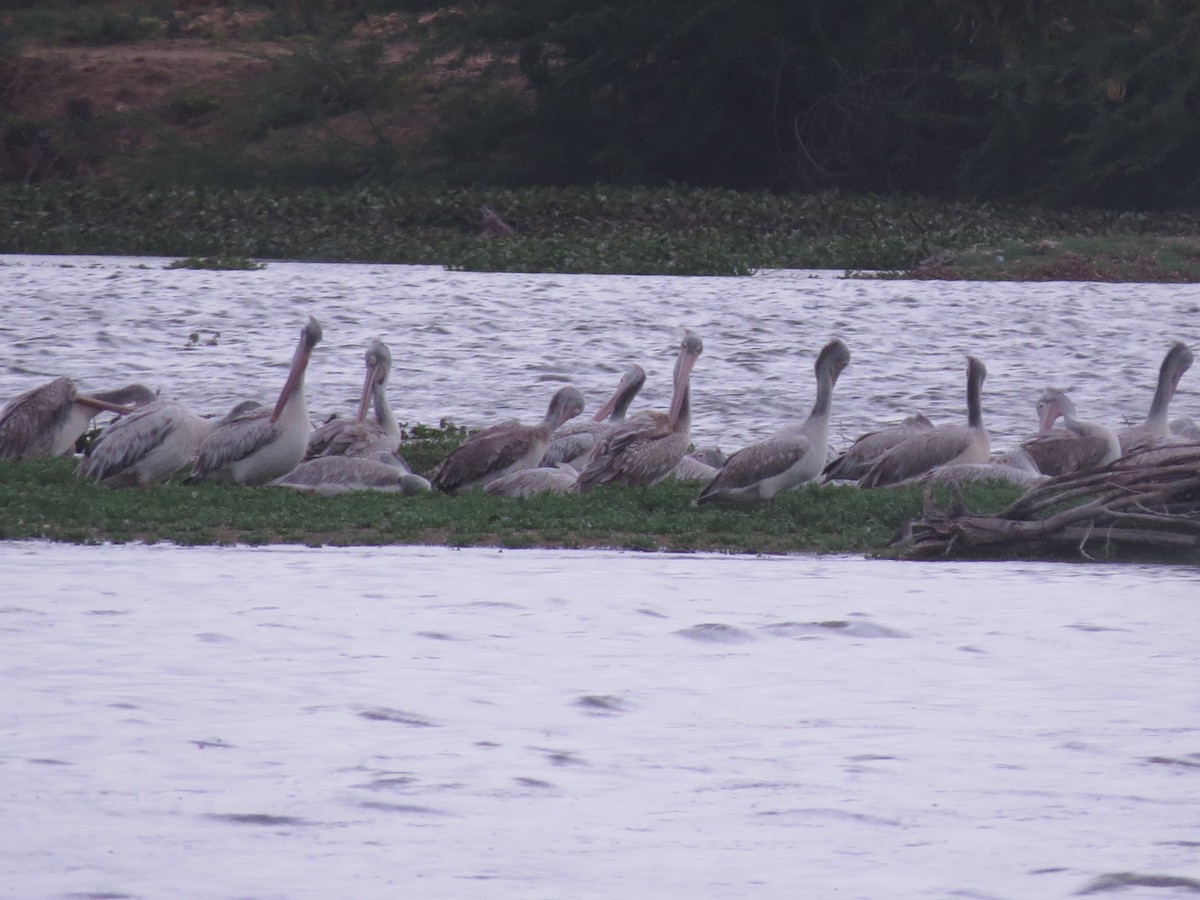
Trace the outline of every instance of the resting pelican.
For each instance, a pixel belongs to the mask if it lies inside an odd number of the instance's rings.
[[[920,433],[934,430],[934,424],[921,413],[916,413],[897,424],[864,434],[857,438],[845,452],[837,456],[823,470],[823,480],[859,480],[877,459],[897,444]]]
[[[407,496],[430,491],[432,487],[427,479],[412,473],[406,461],[392,451],[379,451],[367,457],[347,456],[324,456],[304,461],[289,473],[273,480],[270,484],[325,496],[359,490],[370,490],[400,493]]]
[[[492,426],[474,435],[447,455],[433,470],[431,482],[434,487],[448,494],[476,487],[483,487],[508,473],[537,466],[549,442],[552,433],[565,422],[581,413],[585,402],[583,396],[576,388],[568,386],[558,390],[550,401],[545,417],[537,425],[524,425],[514,420]]]
[[[1063,390],[1048,387],[1038,401],[1039,430],[1037,435],[1021,443],[1021,447],[1032,459],[1038,470],[1046,475],[1055,476],[1104,467],[1122,455],[1119,439],[1115,430],[1103,425],[1077,419],[1075,406]],[[1060,415],[1066,426],[1065,430],[1053,427]]]
[[[1051,477],[1040,472],[1033,459],[1019,446],[987,463],[952,463],[939,466],[910,481],[928,484],[957,484],[980,481],[1004,481],[1019,487],[1029,488]]]
[[[262,485],[294,469],[303,458],[311,430],[304,387],[305,372],[314,348],[322,339],[322,328],[317,319],[311,316],[301,333],[284,386],[273,409],[258,408],[218,425],[201,443],[197,460],[187,483],[207,480],[233,483],[239,485]]]
[[[1181,342],[1174,342],[1161,363],[1156,389],[1148,415],[1143,423],[1121,429],[1117,432],[1123,455],[1137,448],[1153,445],[1168,439],[1171,433],[1168,418],[1169,405],[1182,376],[1192,365],[1194,358],[1189,348]]]
[[[698,504],[714,501],[752,502],[773,500],[778,494],[816,477],[826,465],[829,421],[833,390],[839,375],[850,361],[850,352],[841,341],[835,339],[824,346],[815,363],[817,386],[816,399],[809,416],[803,423],[783,428],[767,439],[748,446],[731,455],[715,477],[697,496]]]
[[[1200,441],[1200,425],[1197,425],[1190,417],[1181,417],[1174,420],[1170,423],[1171,434],[1189,441]]]
[[[623,375],[614,393],[594,415],[590,421],[574,422],[559,429],[555,432],[539,464],[540,467],[551,467],[563,462],[578,470],[584,465],[597,444],[624,420],[629,406],[643,387],[646,375],[641,366],[634,364]]]
[[[989,438],[982,419],[981,392],[987,369],[982,362],[974,357],[968,356],[967,396],[968,426],[943,426],[913,436],[895,446],[878,459],[858,482],[861,488],[870,488],[894,484],[915,477],[940,465],[951,463],[985,463],[989,461]]]
[[[60,377],[13,399],[0,413],[0,459],[23,459],[57,457],[73,452],[77,442],[100,411],[110,411],[125,414],[156,399],[154,391],[140,384],[132,384],[115,390],[83,395],[78,394],[73,381],[67,377]]]
[[[511,472],[488,483],[484,489],[487,494],[513,498],[524,498],[547,492],[563,494],[571,492],[574,488],[579,472],[567,463],[558,463],[553,466],[542,466]]]
[[[596,449],[577,482],[577,490],[586,492],[599,485],[620,484],[643,487],[653,485],[666,478],[680,461],[687,449],[690,431],[690,374],[704,347],[700,335],[685,329],[674,370],[674,391],[668,413],[644,411],[614,429]]]
[[[380,339],[371,339],[365,353],[366,374],[357,415],[353,421],[336,419],[316,429],[309,438],[305,459],[327,456],[369,457],[380,451],[395,451],[399,446],[401,439],[400,427],[387,401],[386,392],[392,361],[388,347]],[[375,421],[366,419],[367,410],[373,404]]]
[[[147,487],[166,481],[195,459],[202,440],[218,426],[218,420],[199,417],[178,401],[160,398],[119,419],[103,431],[93,446],[77,465],[76,475],[113,487]],[[245,401],[235,406],[221,422],[232,421],[260,404],[252,401]]]

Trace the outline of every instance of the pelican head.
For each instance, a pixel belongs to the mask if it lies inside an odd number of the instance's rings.
[[[627,409],[644,385],[646,374],[641,365],[633,364],[622,377],[615,392],[597,411],[593,417],[593,421],[601,422],[611,417],[617,420],[623,420]]]
[[[376,388],[386,386],[390,373],[392,362],[390,351],[384,342],[376,338],[371,340],[368,344],[364,357],[366,368],[366,374],[356,421],[363,422],[370,405],[372,397]]]
[[[850,352],[844,343],[835,338],[823,347],[815,363],[815,370],[819,378],[821,371],[828,369],[831,379],[835,384],[841,372],[846,368],[850,360]]]
[[[579,415],[583,411],[585,404],[584,397],[578,389],[571,386],[566,386],[558,390],[551,399],[544,422],[552,431],[558,428],[565,422]]]
[[[1054,388],[1047,388],[1039,399],[1037,405],[1037,410],[1039,418],[1039,432],[1048,433],[1059,417],[1064,416],[1074,417],[1076,413],[1074,405],[1064,391]]]
[[[703,350],[703,341],[697,333],[689,329],[685,329],[675,366],[674,379],[675,389],[668,415],[672,428],[679,419],[688,400],[688,388],[691,371]]]

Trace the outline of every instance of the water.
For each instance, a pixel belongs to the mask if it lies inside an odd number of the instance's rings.
[[[582,897],[1064,897],[1106,887],[1124,897],[1175,894],[1196,883],[1200,756],[1195,681],[1196,570],[1132,566],[896,563],[856,559],[398,548],[350,550],[60,546],[0,543],[0,802],[4,811],[0,883],[12,897]],[[1033,429],[1033,401],[1047,382],[1071,389],[1082,414],[1105,421],[1144,415],[1168,340],[1189,339],[1198,303],[1192,286],[910,284],[779,273],[744,280],[478,275],[408,267],[280,264],[252,273],[165,271],[160,260],[10,257],[0,260],[8,304],[0,324],[0,398],[66,373],[88,388],[141,379],[207,412],[277,392],[299,328],[311,312],[326,325],[309,380],[315,414],[353,409],[366,337],[383,336],[397,361],[390,394],[402,420],[537,418],[557,385],[571,380],[597,404],[631,361],[651,375],[640,405],[665,406],[678,327],[693,326],[707,342],[695,375],[694,438],[730,449],[808,411],[816,350],[838,335],[855,355],[834,396],[835,428],[847,436],[920,408],[939,422],[962,418],[964,352],[989,364],[984,411],[998,446]],[[1185,375],[1176,412],[1194,412],[1196,394]],[[188,349],[189,334],[219,330],[217,344]]]

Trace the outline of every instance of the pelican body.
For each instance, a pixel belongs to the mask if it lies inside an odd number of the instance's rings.
[[[365,490],[394,492],[408,496],[429,491],[432,487],[427,479],[413,473],[406,462],[392,451],[380,451],[368,457],[348,456],[324,456],[304,461],[287,474],[273,480],[271,484],[323,496],[329,496],[350,491]]]
[[[372,457],[379,452],[396,451],[401,441],[401,430],[387,400],[386,390],[392,364],[390,351],[384,342],[373,338],[369,343],[365,355],[366,373],[357,414],[354,420],[334,420],[316,429],[309,438],[305,459],[311,459],[324,456]],[[367,419],[367,410],[373,406],[375,421]]]
[[[673,379],[674,389],[669,412],[651,411],[641,412],[613,430],[597,447],[578,479],[577,491],[586,492],[600,485],[615,484],[644,487],[656,484],[668,476],[679,463],[687,449],[690,431],[690,374],[703,349],[703,342],[698,334],[686,329],[676,360]]]
[[[816,400],[809,416],[803,423],[781,429],[767,439],[748,446],[732,454],[717,474],[698,495],[697,502],[701,504],[714,501],[745,502],[771,501],[782,492],[814,478],[822,472],[827,462],[828,430],[833,390],[839,376],[851,359],[849,351],[840,340],[833,340],[822,349],[815,363],[817,386]]]
[[[216,426],[216,422],[198,417],[177,400],[159,399],[121,418],[104,430],[90,450],[79,462],[75,473],[80,477],[114,487],[148,487],[166,481],[194,460],[201,442]]]
[[[896,445],[881,456],[858,482],[860,487],[867,488],[896,484],[918,476],[939,466],[954,463],[987,463],[990,459],[989,437],[982,420],[982,386],[987,374],[985,365],[974,357],[968,356],[967,394],[968,420],[967,426],[942,426],[913,436]]]
[[[56,457],[72,453],[79,439],[99,412],[108,411],[126,414],[157,399],[153,390],[140,384],[133,384],[114,390],[85,395],[79,394],[71,378],[61,377],[12,399],[0,413],[0,458],[9,460]]]
[[[1171,432],[1168,416],[1170,403],[1178,387],[1181,377],[1192,365],[1194,357],[1189,348],[1181,342],[1175,342],[1165,356],[1161,365],[1155,392],[1148,415],[1143,423],[1118,430],[1117,434],[1123,455],[1141,447],[1151,446],[1169,439]]]
[[[473,435],[447,455],[433,470],[431,484],[439,490],[450,495],[476,487],[483,487],[509,473],[536,467],[541,459],[554,431],[564,423],[582,412],[585,401],[578,389],[568,386],[556,392],[550,402],[544,419],[536,425],[525,425],[513,420],[489,427]]]
[[[624,420],[629,406],[643,387],[646,375],[641,366],[634,364],[623,375],[617,388],[607,401],[599,408],[590,421],[573,422],[558,429],[554,434],[539,464],[540,467],[551,468],[562,462],[576,469],[582,468],[598,444]]]
[[[564,494],[573,491],[578,475],[577,470],[565,463],[558,463],[553,466],[542,466],[511,472],[488,483],[484,490],[490,495],[514,498],[525,498],[542,493],[555,493]]]
[[[824,480],[857,480],[864,476],[874,462],[891,448],[909,438],[934,429],[933,423],[921,413],[916,413],[897,424],[885,427],[859,436],[845,452],[835,457],[822,472]]]
[[[322,338],[322,328],[317,319],[311,316],[301,332],[286,380],[273,409],[258,408],[218,425],[200,444],[197,460],[187,483],[206,480],[232,483],[245,486],[265,484],[295,468],[304,457],[311,428],[304,388],[304,376],[313,350]]]
[[[1078,419],[1074,404],[1063,390],[1048,387],[1038,400],[1039,432],[1032,438],[1022,442],[1021,447],[1033,461],[1041,473],[1054,476],[1095,469],[1109,464],[1122,455],[1119,439],[1115,430],[1106,426]],[[1066,428],[1057,430],[1054,425],[1059,417],[1063,418]]]
[[[1018,447],[987,463],[952,463],[939,466],[911,481],[927,484],[951,484],[958,485],[969,482],[990,481],[1002,481],[1019,487],[1028,488],[1047,480],[1050,476],[1040,472],[1031,456]]]

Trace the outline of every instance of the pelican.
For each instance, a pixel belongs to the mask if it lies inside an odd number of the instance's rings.
[[[488,483],[484,490],[491,495],[515,498],[523,498],[546,492],[563,494],[571,492],[574,488],[579,472],[569,464],[560,462],[552,466],[542,466],[510,472]]]
[[[105,430],[77,466],[76,473],[79,477],[114,487],[134,487],[147,488],[166,481],[196,458],[201,441],[218,426],[218,421],[197,416],[176,400],[160,398],[120,418]],[[252,401],[244,401],[234,407],[221,422],[232,421],[259,405]]]
[[[857,438],[845,452],[835,457],[823,470],[823,480],[859,480],[877,459],[897,444],[920,433],[933,430],[934,426],[928,418],[918,412],[897,424],[864,434]]]
[[[313,350],[322,338],[322,328],[317,319],[311,316],[301,332],[285,383],[273,409],[258,408],[218,425],[201,443],[194,468],[186,483],[193,483],[204,480],[230,482],[239,485],[261,485],[289,472],[299,464],[303,458],[311,428],[304,388],[304,375]]]
[[[634,364],[624,374],[612,396],[597,411],[590,421],[575,422],[558,429],[554,434],[539,464],[540,467],[551,467],[563,462],[578,470],[584,465],[597,444],[624,420],[629,406],[643,387],[646,375],[641,366]]]
[[[821,473],[827,462],[828,428],[833,390],[839,375],[850,361],[850,352],[841,341],[835,339],[824,346],[815,363],[817,386],[816,398],[811,413],[803,423],[783,428],[767,439],[748,446],[732,454],[718,473],[697,496],[698,504],[714,501],[752,502],[773,500],[776,495],[814,478]]]
[[[690,374],[703,349],[703,343],[699,335],[689,330],[685,330],[674,369],[672,401],[668,412],[644,411],[614,429],[596,449],[577,482],[577,491],[586,492],[599,485],[620,484],[643,487],[653,485],[667,477],[683,457],[688,445],[690,429]]]
[[[366,457],[350,456],[324,456],[304,461],[289,473],[273,480],[270,484],[325,496],[359,490],[388,491],[408,496],[431,491],[431,485],[427,479],[412,473],[407,463],[393,451],[379,451]]]
[[[1019,487],[1028,488],[1047,480],[1050,476],[1039,471],[1033,458],[1021,448],[1017,447],[987,463],[952,463],[939,466],[909,481],[930,484],[957,484],[980,481],[1003,481]]]
[[[1048,387],[1038,401],[1039,430],[1037,435],[1021,443],[1021,448],[1030,456],[1040,472],[1052,476],[1099,468],[1107,465],[1122,455],[1119,439],[1115,430],[1103,425],[1083,421],[1077,418],[1075,406],[1063,390]],[[1054,429],[1054,424],[1061,415],[1066,425],[1066,429]]]
[[[114,390],[82,395],[77,392],[74,382],[69,377],[60,377],[13,399],[0,413],[0,458],[11,460],[56,457],[71,453],[93,419],[103,410],[126,414],[157,399],[153,390],[140,384],[133,384]]]
[[[982,420],[981,389],[987,373],[984,364],[974,357],[968,356],[967,398],[968,426],[943,426],[918,434],[903,441],[889,450],[874,463],[858,483],[863,489],[894,484],[915,477],[940,465],[951,463],[985,463],[989,461],[989,437]]]
[[[1156,389],[1148,415],[1143,423],[1121,429],[1117,432],[1123,455],[1134,449],[1159,443],[1169,438],[1171,433],[1168,418],[1169,405],[1182,376],[1192,365],[1194,358],[1189,348],[1181,342],[1174,342],[1161,363]]]
[[[1171,434],[1189,441],[1200,441],[1200,425],[1197,425],[1190,417],[1181,417],[1174,420],[1170,423]]]
[[[401,439],[400,427],[387,401],[386,392],[392,361],[388,347],[380,339],[371,339],[365,353],[366,374],[357,415],[353,421],[336,419],[316,429],[309,438],[305,459],[327,456],[369,457],[380,451],[395,451],[399,446]],[[373,404],[375,421],[366,419],[367,410]]]
[[[585,401],[578,389],[569,386],[559,389],[552,398],[542,421],[535,425],[524,425],[514,420],[492,426],[472,436],[446,456],[434,469],[430,480],[434,487],[448,494],[476,487],[485,487],[491,482],[511,472],[535,467],[541,459],[553,432],[564,423],[582,412]]]
[[[713,465],[698,452],[684,455],[679,462],[671,471],[668,477],[680,481],[698,481],[709,482],[719,474],[721,467]]]

